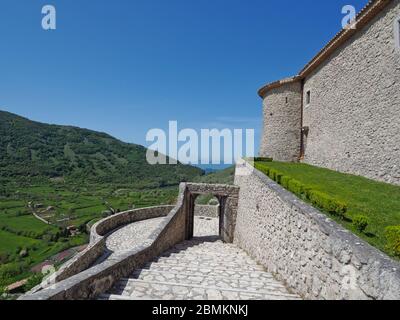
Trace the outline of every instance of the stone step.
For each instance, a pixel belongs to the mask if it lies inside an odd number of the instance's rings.
[[[150,297],[142,296],[144,297],[138,298],[138,297],[136,298],[132,296],[128,296],[112,294],[102,294],[96,299],[99,300],[104,300],[123,301],[129,301],[148,300],[155,300]]]
[[[152,273],[180,275],[187,275],[191,276],[195,275],[206,276],[214,276],[223,278],[234,279],[241,279],[250,281],[254,279],[269,280],[274,280],[278,283],[281,283],[275,279],[272,274],[268,273],[264,271],[249,271],[238,269],[236,270],[232,269],[228,270],[222,268],[218,270],[209,268],[196,268],[191,266],[172,268],[168,265],[159,264],[154,264],[153,267],[140,269],[131,274],[133,276],[142,273]]]
[[[167,259],[173,261],[175,261],[186,264],[189,264],[193,262],[200,261],[203,263],[213,263],[220,264],[225,262],[232,267],[235,265],[240,265],[259,266],[255,261],[248,258],[238,257],[231,256],[231,257],[225,256],[227,257],[220,256],[196,255],[189,254],[185,255],[184,253],[179,255],[162,256],[152,260],[158,262],[164,261]]]
[[[147,268],[153,264],[157,264],[161,263],[163,264],[167,264],[171,266],[189,266],[206,268],[211,269],[221,268],[221,266],[226,270],[231,270],[254,271],[264,271],[264,269],[256,263],[250,264],[245,265],[231,262],[217,261],[211,262],[207,261],[207,262],[199,260],[198,261],[194,260],[175,259],[167,258],[160,258],[157,260],[149,263],[144,266]]]
[[[174,256],[172,257],[189,256],[197,257],[199,256],[203,257],[220,258],[235,258],[244,259],[249,261],[253,261],[252,260],[245,252],[225,252],[227,251],[216,252],[212,250],[194,250],[188,249],[184,251],[175,251],[167,252],[159,256],[162,257],[169,257]]]
[[[209,242],[209,243],[194,244],[188,243],[174,246],[174,248],[181,249],[181,248],[185,249],[189,248],[196,249],[204,249],[204,250],[212,248],[213,250],[220,251],[225,251],[223,252],[229,251],[238,252],[242,252],[243,250],[232,244],[216,243]]]
[[[230,288],[239,290],[246,290],[250,289],[254,291],[275,290],[284,293],[288,292],[283,285],[272,278],[234,278],[227,276],[222,276],[213,274],[207,275],[190,274],[166,272],[157,272],[145,270],[138,271],[131,275],[130,279],[123,279],[118,283],[116,287],[121,288],[126,287],[124,286],[132,287],[133,280],[137,280],[161,282],[166,282],[178,284],[189,284],[205,286],[213,286],[221,289]]]
[[[185,251],[189,250],[198,251],[212,250],[212,252],[225,252],[240,253],[245,252],[245,251],[236,247],[226,247],[213,244],[213,245],[206,246],[198,245],[189,245],[181,247],[182,246],[175,246],[168,250],[166,251],[175,251],[173,250]]]
[[[186,300],[190,299],[201,300],[222,300],[245,299],[274,300],[296,300],[300,298],[298,296],[283,292],[280,292],[274,289],[255,290],[251,290],[231,288],[220,288],[216,286],[204,285],[198,285],[190,283],[181,283],[154,281],[146,281],[134,279],[129,279],[127,284],[122,290],[117,288],[111,293],[118,296],[131,297],[134,299],[144,299],[179,300]]]
[[[248,256],[245,252],[241,251],[219,250],[215,250],[212,248],[201,249],[199,248],[189,248],[185,250],[183,249],[171,249],[161,255],[163,256],[167,256],[173,254],[178,254],[185,253],[194,255],[198,255],[202,254],[212,256],[237,256],[244,257]]]
[[[241,251],[241,249],[236,246],[237,245],[224,243],[221,241],[213,242],[193,241],[186,241],[184,242],[174,246],[174,248],[184,249],[191,248],[211,248],[211,247],[217,250],[230,250]]]
[[[233,268],[228,269],[223,266],[217,267],[208,267],[207,265],[203,264],[200,266],[189,265],[185,266],[175,264],[161,263],[153,263],[151,264],[146,264],[143,270],[155,271],[164,272],[172,272],[181,273],[188,272],[193,275],[193,274],[197,274],[204,275],[211,274],[225,276],[234,278],[247,276],[251,277],[255,277],[274,278],[270,273],[264,271],[262,267],[256,270],[247,270],[243,267],[237,269]]]

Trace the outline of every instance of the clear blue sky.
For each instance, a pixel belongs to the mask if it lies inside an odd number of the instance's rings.
[[[0,108],[38,121],[59,124],[69,124],[106,132],[124,141],[145,145],[145,133],[152,128],[166,128],[169,120],[178,120],[180,128],[255,128],[258,144],[262,120],[261,100],[256,91],[267,82],[296,74],[341,27],[341,8],[350,3],[359,11],[368,0],[288,1],[256,0],[49,0],[0,0]],[[57,10],[57,31],[44,31],[41,27],[41,7],[46,4],[55,5]]]

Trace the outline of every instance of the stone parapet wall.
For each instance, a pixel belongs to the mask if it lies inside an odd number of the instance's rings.
[[[123,212],[104,219],[98,222],[91,227],[90,234],[90,243],[86,249],[72,258],[67,262],[53,275],[31,290],[27,295],[35,293],[49,286],[62,281],[75,275],[91,267],[105,252],[105,236],[107,233],[127,224],[139,221],[166,216],[175,206],[160,206],[158,207],[150,207]]]
[[[219,216],[219,206],[217,205],[200,205],[196,204],[195,206],[195,210],[194,212],[195,216],[209,217],[216,218]]]
[[[105,236],[110,232],[120,227],[131,223],[160,217],[167,216],[174,206],[159,206],[155,207],[148,207],[140,209],[137,209],[117,214],[107,218],[93,225],[91,232],[91,236],[95,239],[101,236]]]
[[[92,226],[90,235],[91,239],[89,247],[85,251],[78,255],[68,262],[60,269],[56,278],[56,282],[58,282],[68,278],[88,268],[104,253],[105,243],[105,236],[110,232],[122,226],[135,222],[166,216],[175,206],[160,206],[158,207],[151,207],[127,211],[109,217],[98,222]]]
[[[300,200],[264,175],[246,163],[238,164],[241,174],[235,176],[235,184],[240,187],[239,200],[234,242],[246,251],[269,271],[275,274],[279,280],[284,281],[291,290],[307,299],[400,299],[400,264],[391,259],[333,221],[317,210]],[[248,176],[242,173],[247,170]]]
[[[119,280],[128,276],[134,271],[172,247],[188,238],[188,221],[195,213],[190,209],[194,202],[194,195],[213,193],[216,196],[224,200],[223,205],[227,208],[224,212],[224,224],[223,235],[229,240],[233,240],[234,221],[236,221],[236,212],[239,188],[234,186],[181,183],[177,203],[175,207],[166,206],[140,209],[122,213],[103,220],[95,224],[91,230],[91,243],[88,249],[62,268],[56,276],[56,281],[48,286],[31,292],[21,297],[20,300],[63,300],[92,299],[109,290]],[[100,256],[104,251],[106,235],[120,227],[130,223],[166,216],[156,230],[143,243],[127,251],[115,252],[103,262],[96,264],[89,268]]]

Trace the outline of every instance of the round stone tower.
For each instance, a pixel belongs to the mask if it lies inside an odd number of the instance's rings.
[[[263,118],[264,122],[262,139],[261,143],[260,152],[260,157],[271,157],[276,161],[290,162],[299,160],[301,149],[301,124],[302,84],[300,79],[296,78],[292,78],[270,84],[264,87],[259,91],[259,95],[263,98]]]

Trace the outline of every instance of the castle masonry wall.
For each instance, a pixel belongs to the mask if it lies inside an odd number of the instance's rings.
[[[300,151],[301,121],[301,81],[292,83],[288,83],[271,90],[265,95],[263,103],[263,117],[264,121],[263,130],[263,137],[260,149],[260,156],[265,157],[271,157],[278,161],[297,161],[299,157]]]
[[[311,94],[311,103],[304,106],[304,126],[309,127],[309,133],[305,140],[305,162],[310,164],[344,172],[365,176],[380,181],[396,184],[400,183],[400,53],[395,44],[395,22],[400,16],[400,1],[396,0],[390,4],[367,25],[353,36],[328,59],[315,70],[305,79],[304,90],[304,100],[308,90]],[[278,144],[277,150],[283,150],[275,140],[268,136],[271,132],[281,139],[278,131],[269,129],[266,133],[265,139],[271,139],[269,143],[264,142],[268,150]],[[280,126],[280,120],[268,119],[270,127]],[[298,118],[292,115],[291,124]],[[271,98],[267,98],[267,103]]]
[[[285,282],[290,290],[306,299],[326,299],[331,300],[354,299],[400,299],[400,264],[368,244],[314,208],[305,203],[246,163],[237,165],[235,183],[240,189],[234,242],[272,273],[280,280]]]

